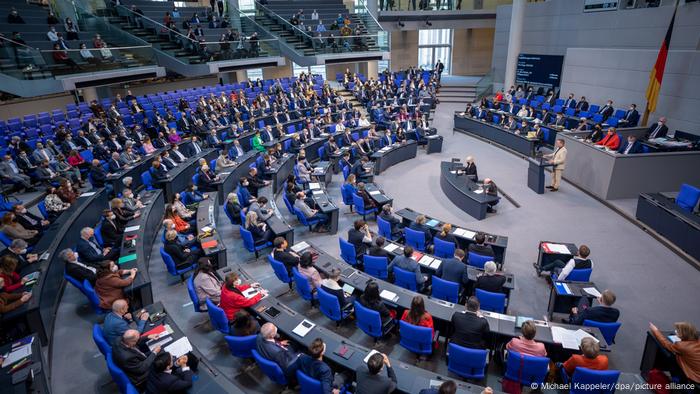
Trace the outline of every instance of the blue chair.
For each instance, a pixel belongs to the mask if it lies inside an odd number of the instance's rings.
[[[600,394],[611,394],[615,392],[615,387],[620,375],[620,371],[610,370],[603,371],[593,370],[581,367],[577,367],[574,372],[571,378],[570,391],[571,394],[595,393]],[[589,387],[599,387],[599,389],[591,390],[584,389]],[[565,371],[562,375],[566,381],[567,379]]]
[[[476,289],[475,294],[481,305],[481,309],[493,312],[500,313],[505,313],[506,305],[506,298],[505,294],[500,293],[496,293],[485,291],[481,289]]]
[[[282,370],[278,364],[263,357],[254,349],[252,349],[251,352],[255,361],[264,374],[274,382],[280,385],[285,386],[288,384],[287,380]]]
[[[456,374],[463,378],[468,379],[480,380],[485,379],[485,372],[487,369],[487,359],[488,351],[480,349],[473,349],[457,345],[453,343],[449,343],[448,348],[448,371]]]
[[[412,352],[419,355],[431,355],[433,351],[434,340],[433,329],[429,328],[410,324],[404,321],[399,321],[400,341],[400,345]]]
[[[344,204],[350,208],[350,212],[353,212],[353,193],[352,186],[347,184],[343,184],[341,187],[341,196]]]
[[[224,211],[227,217],[233,226],[234,225],[238,225],[234,219],[234,217],[233,215],[228,208],[227,204],[224,203],[223,208]]]
[[[138,392],[134,386],[133,386],[128,377],[114,362],[111,353],[106,356],[107,367],[112,378],[117,385],[119,389],[122,394],[133,393]]]
[[[167,253],[163,247],[160,248],[160,253],[163,261],[166,266],[167,270],[171,275],[180,277],[181,282],[184,281],[184,274],[192,270],[196,267],[196,262],[190,265],[179,269],[177,269],[174,261],[171,256]]]
[[[568,281],[589,282],[592,272],[592,268],[587,268],[589,269],[573,269],[566,278],[566,281]]]
[[[398,267],[393,267],[394,279],[394,284],[401,287],[415,292],[418,291],[417,288],[416,273],[412,272],[402,269]],[[365,262],[365,271],[367,266]]]
[[[84,293],[88,299],[91,306],[96,314],[100,315],[105,314],[109,312],[109,310],[102,309],[100,306],[100,301],[93,287],[88,280],[84,280],[83,285]]]
[[[102,354],[106,357],[112,353],[112,349],[110,344],[106,340],[103,333],[102,329],[99,324],[94,324],[92,334],[93,340]]]
[[[148,170],[141,173],[141,179],[143,184],[146,188],[146,190],[154,190],[153,181],[151,173]]]
[[[392,232],[391,223],[385,220],[378,216],[377,215],[378,234],[386,239],[390,240],[394,240],[394,238]]]
[[[314,293],[314,289],[311,284],[307,278],[300,274],[296,267],[292,267],[292,274],[296,289],[300,296],[305,300],[309,301],[313,307],[315,305],[316,297]]]
[[[297,379],[300,385],[300,394],[317,394],[323,392],[322,386],[320,381],[309,376],[304,373],[298,368],[296,372]]]
[[[207,297],[206,299],[207,311],[213,328],[217,329],[219,331],[224,334],[229,334],[229,322],[227,317],[223,309],[216,305]]]
[[[550,359],[546,357],[538,357],[525,355],[509,350],[507,356],[505,377],[526,386],[537,385],[542,385],[547,374]]]
[[[343,166],[342,171],[344,179],[345,180],[346,180],[350,173],[350,169],[349,166],[345,165],[347,166]]]
[[[339,236],[339,241],[341,254],[341,258],[348,264],[352,266],[356,266],[357,262],[357,256],[355,246],[347,241],[340,237]]]
[[[307,227],[308,227],[309,231],[311,231],[313,225],[324,222],[319,218],[308,218],[304,215],[302,211],[296,207],[293,207],[294,212],[296,215],[301,224]]]
[[[362,306],[357,300],[354,304],[356,320],[357,325],[364,333],[375,339],[375,343],[393,328],[394,325],[392,321],[382,326],[382,321],[379,312]]]
[[[248,359],[253,359],[252,350],[256,348],[256,341],[257,335],[241,336],[233,336],[225,335],[224,338],[227,344],[232,355],[239,358]]]
[[[282,195],[283,201],[285,205],[288,210],[292,215],[296,215],[295,211],[294,211],[292,203],[287,199],[286,193],[283,193]]]
[[[445,258],[450,258],[454,257],[454,253],[456,248],[454,243],[441,240],[437,238],[433,238],[434,250],[434,255],[438,257]]]
[[[388,276],[388,257],[378,256],[363,255],[364,271],[368,274],[382,280],[387,280]]]
[[[5,246],[9,248],[10,247],[12,243],[12,239],[2,232],[0,232],[0,242],[2,242]]]
[[[336,326],[340,326],[341,322],[349,316],[352,311],[352,307],[341,308],[338,298],[334,295],[326,291],[321,288],[317,288],[317,294],[319,302],[319,308],[323,314],[331,320],[336,322]]]
[[[421,231],[417,231],[409,228],[404,229],[405,234],[405,238],[406,244],[412,247],[416,250],[421,251],[425,251],[426,245],[425,233]]]
[[[445,280],[444,280],[434,275],[432,277],[432,289],[431,296],[439,299],[454,303],[458,302],[460,294],[460,285],[457,283]]]
[[[353,204],[357,213],[361,215],[365,221],[367,214],[372,214],[377,215],[377,207],[371,208],[366,208],[364,202],[363,198],[353,192],[352,197]]]
[[[191,275],[186,282],[187,283],[187,287],[188,293],[190,298],[193,303],[194,311],[198,313],[206,312],[200,308],[200,301],[196,292],[194,285],[194,275]]]
[[[682,209],[689,212],[692,212],[700,199],[700,188],[695,187],[687,184],[682,184],[679,193],[675,199],[675,203]]]
[[[468,265],[470,265],[478,268],[483,269],[486,262],[495,260],[494,259],[494,257],[481,255],[473,252],[469,252],[468,255]]]
[[[94,235],[97,242],[100,246],[104,247],[104,244],[103,239],[101,233],[102,224],[102,220],[100,220],[100,221],[96,227],[94,229]]]
[[[76,279],[69,275],[64,271],[64,278],[84,294],[85,294],[85,290],[82,283]]]
[[[243,225],[239,226],[239,231],[245,247],[248,251],[254,253],[256,260],[259,256],[259,251],[272,246],[272,242],[261,240],[256,243],[251,232],[245,229]]]
[[[595,327],[599,328],[604,338],[608,345],[614,344],[617,331],[622,327],[620,322],[607,323],[590,320],[585,319],[582,326]]]
[[[48,220],[49,219],[49,215],[47,210],[46,207],[44,199],[37,204],[38,211],[39,210],[42,215],[44,219]]]
[[[286,267],[283,263],[273,258],[272,255],[268,255],[268,260],[272,267],[275,274],[280,281],[289,285],[290,291],[292,288],[292,278],[290,278]]]
[[[191,179],[193,185],[199,185],[199,182],[200,176],[197,172],[197,174],[194,174]]]

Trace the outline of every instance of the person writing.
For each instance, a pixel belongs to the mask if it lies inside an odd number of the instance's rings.
[[[562,139],[557,139],[555,143],[555,151],[551,154],[544,156],[550,159],[547,162],[554,165],[552,172],[552,181],[551,186],[546,187],[552,191],[557,191],[559,187],[563,171],[564,171],[565,167],[567,152],[565,145],[565,141]]]
[[[260,288],[260,283],[243,284],[237,273],[231,272],[226,277],[221,292],[221,300],[219,305],[224,311],[229,321],[233,321],[235,314],[240,310],[254,305],[267,295],[267,290]],[[256,294],[248,298],[242,293],[252,287],[259,289]]]

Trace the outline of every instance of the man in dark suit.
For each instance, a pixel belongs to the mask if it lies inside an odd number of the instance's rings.
[[[369,165],[369,160],[367,156],[363,156],[360,160],[355,162],[351,169],[351,173],[355,175],[357,182],[366,182],[364,183],[372,182],[373,178],[372,171]]]
[[[84,262],[88,264],[99,268],[104,261],[115,261],[119,256],[119,250],[108,247],[102,248],[97,242],[94,237],[94,231],[91,227],[86,227],[81,230],[80,237],[77,243],[76,248],[80,258]]]
[[[124,227],[119,224],[116,219],[116,215],[109,209],[105,209],[103,212],[103,219],[100,231],[104,246],[111,247],[120,247],[124,231]]]
[[[139,330],[129,329],[123,335],[120,341],[117,341],[112,348],[112,356],[116,365],[122,369],[134,386],[141,391],[144,389],[153,363],[157,355],[161,350],[161,346],[156,346],[153,351],[146,354],[137,347],[140,337]]]
[[[76,144],[72,139],[72,135],[68,134],[65,139],[61,145],[61,148],[65,156],[68,156],[69,152],[73,150],[80,150],[79,145]]]
[[[29,212],[24,205],[20,204],[16,204],[12,209],[18,223],[28,230],[35,230],[40,232],[51,223],[48,220],[42,219],[36,215]]]
[[[494,257],[494,252],[491,246],[485,244],[486,237],[484,233],[479,232],[474,236],[475,243],[469,245],[468,251],[484,256],[489,256]]]
[[[160,161],[158,159],[154,159],[151,167],[149,171],[152,177],[155,182],[163,182],[167,180],[168,176],[167,170],[165,170],[165,167],[161,165]]]
[[[368,253],[370,256],[381,257],[386,257],[388,262],[392,261],[393,256],[388,252],[384,249],[385,242],[385,238],[379,235],[375,240],[373,245],[369,249]],[[406,248],[410,248],[410,246],[406,246],[405,250]]]
[[[280,367],[288,379],[294,376],[296,371],[299,354],[291,348],[288,340],[283,340],[279,341],[276,339],[277,333],[277,327],[272,323],[267,322],[262,326],[256,340],[256,349],[262,357],[274,362]]]
[[[11,256],[18,261],[16,272],[21,272],[23,268],[34,262],[38,261],[38,255],[35,253],[27,253],[27,249],[28,245],[26,241],[18,238],[13,240],[11,244],[3,251],[0,254],[0,258],[6,255],[10,255]]]
[[[92,185],[96,188],[101,188],[106,186],[107,177],[108,175],[99,160],[95,159],[92,161],[92,165],[89,171],[90,178],[92,179]]]
[[[587,111],[589,107],[589,104],[586,99],[585,96],[581,96],[581,98],[577,104],[576,105],[576,110],[579,111]]]
[[[98,269],[95,265],[91,265],[79,261],[77,254],[72,249],[65,249],[59,253],[60,259],[65,263],[65,272],[71,277],[77,280],[81,283],[85,280],[87,280],[94,286],[96,279],[96,274]]]
[[[171,144],[171,148],[170,150],[172,158],[178,163],[181,163],[187,160],[187,158],[184,153],[180,151],[179,146],[176,144]]]
[[[379,215],[380,218],[390,223],[392,236],[401,235],[403,226],[400,219],[393,215],[392,211],[392,207],[389,203],[382,206],[382,209]]]
[[[618,152],[622,154],[631,154],[642,153],[643,151],[641,143],[637,141],[637,137],[633,135],[629,135],[626,140],[621,146]]]
[[[193,373],[187,365],[188,361],[188,355],[181,355],[173,364],[172,355],[167,352],[162,352],[156,355],[150,374],[147,379],[146,390],[149,393],[157,393],[186,394],[193,384]]]
[[[619,120],[618,127],[636,127],[638,123],[640,117],[639,113],[636,108],[636,104],[631,104],[629,110],[625,114],[623,118]]]
[[[237,138],[236,141],[235,139],[233,145],[229,150],[229,155],[231,159],[235,160],[245,154],[245,152],[240,144],[240,143]]]
[[[666,117],[661,117],[656,124],[651,125],[648,129],[646,133],[646,138],[647,140],[666,137],[668,132],[668,128],[666,125]]]
[[[191,129],[191,122],[187,117],[187,115],[183,112],[180,113],[181,117],[176,121],[177,129],[178,130],[187,133],[189,133]]]
[[[124,166],[121,162],[119,153],[115,152],[111,154],[111,158],[109,159],[108,164],[110,172],[115,173],[117,173],[121,171]]]
[[[364,220],[358,219],[354,223],[352,228],[348,230],[348,242],[354,245],[356,253],[356,257],[359,259],[367,252],[368,247],[372,245],[372,236],[368,226]]]
[[[284,264],[291,278],[292,272],[292,268],[299,266],[300,257],[298,254],[288,248],[288,243],[284,237],[276,237],[273,241],[274,248],[272,257],[276,260]]]
[[[436,274],[436,276],[444,280],[460,284],[460,288],[468,283],[469,281],[467,266],[463,261],[466,253],[461,249],[456,249],[453,258],[444,259],[440,265]]]
[[[305,354],[300,355],[298,363],[300,370],[308,376],[321,382],[321,393],[331,393],[338,389],[342,388],[351,378],[345,373],[334,374],[330,367],[322,360],[326,350],[326,346],[322,339],[318,338],[313,340],[308,349],[309,355]]]
[[[587,297],[583,297],[578,307],[573,307],[570,314],[569,319],[570,324],[582,325],[585,319],[604,323],[612,323],[617,321],[620,313],[618,309],[612,307],[616,300],[615,294],[610,290],[605,290],[598,299],[600,305],[596,306],[589,306]]]
[[[602,107],[599,109],[598,114],[602,115],[604,121],[608,119],[614,112],[613,102],[612,100],[608,100],[606,104]]]
[[[190,156],[194,156],[202,152],[202,148],[196,136],[192,136],[191,139],[190,143],[186,145],[187,147],[189,157]]]
[[[356,376],[357,388],[355,392],[366,394],[388,394],[395,390],[397,383],[396,375],[387,356],[381,353],[376,353],[371,356],[367,362],[360,364],[356,371]],[[386,375],[381,372],[386,365]]]
[[[479,314],[480,303],[477,298],[472,296],[467,299],[466,306],[466,311],[462,312],[458,312],[453,315],[451,322],[452,330],[451,342],[464,347],[475,349],[486,349],[487,345],[487,339],[490,334],[490,328],[487,320]]]
[[[563,108],[576,108],[576,100],[574,99],[574,95],[572,92],[568,97],[564,104]]]

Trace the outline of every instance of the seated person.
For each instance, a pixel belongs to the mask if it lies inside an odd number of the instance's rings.
[[[438,388],[434,388],[422,389],[418,394],[457,394],[457,384],[452,380],[447,380],[442,383]],[[493,390],[489,387],[486,387],[480,394],[492,394]]]
[[[170,204],[165,205],[164,218],[167,220],[171,220],[175,226],[175,230],[180,234],[187,233],[192,233],[195,229],[192,224],[182,218],[178,213],[175,207]]]
[[[255,213],[260,221],[265,221],[274,215],[274,211],[266,207],[268,200],[265,196],[261,196],[257,198],[256,202],[251,204],[249,208],[249,213]]]
[[[263,325],[256,340],[256,349],[262,357],[274,362],[280,367],[288,380],[294,376],[298,367],[298,359],[300,354],[294,351],[291,347],[288,340],[277,340],[277,327],[272,323],[268,322]]]
[[[112,304],[119,299],[126,299],[124,289],[131,286],[137,273],[137,268],[133,268],[128,270],[122,269],[120,270],[117,264],[113,261],[109,261],[108,266],[100,268],[97,272],[94,290],[98,297],[100,302],[99,306],[103,309],[112,309]]]
[[[388,262],[393,261],[391,260],[395,257],[384,249],[385,238],[379,235],[375,240],[373,245],[370,247],[368,252],[370,256],[386,257]]]
[[[604,323],[611,323],[617,321],[620,313],[618,309],[612,307],[616,300],[615,294],[610,290],[605,289],[597,301],[601,304],[597,306],[589,306],[587,297],[582,297],[578,307],[573,307],[569,319],[570,324],[582,325],[585,319]]]
[[[116,215],[109,208],[103,211],[103,218],[100,232],[104,246],[111,247],[119,247],[121,244],[124,231],[124,227],[118,223]]]
[[[197,268],[193,274],[193,283],[197,297],[200,303],[199,307],[203,310],[207,310],[206,302],[206,298],[208,298],[214,303],[218,305],[221,297],[222,282],[208,257],[199,258]]]
[[[413,297],[410,309],[404,311],[401,320],[413,325],[431,328],[434,336],[434,329],[432,316],[426,311],[423,296],[417,295]]]
[[[18,260],[14,256],[8,255],[4,255],[0,260],[0,276],[3,280],[4,285],[1,289],[6,292],[14,292],[24,287],[24,286],[28,279],[22,277],[16,272],[18,263]]]
[[[251,193],[249,189],[250,183],[246,177],[241,177],[239,181],[238,190],[241,197],[239,201],[244,208],[250,207],[250,204],[256,201],[257,197]]]
[[[600,345],[593,338],[585,337],[581,339],[580,348],[582,354],[573,354],[563,365],[565,371],[571,378],[577,366],[593,370],[608,370],[608,360],[607,356],[600,354]]]
[[[373,170],[372,166],[369,163],[369,159],[367,156],[363,156],[360,160],[355,162],[352,166],[351,173],[354,174],[358,182],[371,182],[373,178],[372,172]]]
[[[199,203],[208,197],[208,195],[203,193],[199,191],[197,185],[189,184],[185,192],[186,196],[186,200],[191,204],[197,204]]]
[[[606,134],[602,139],[595,143],[595,145],[602,146],[615,151],[619,149],[621,141],[614,127],[609,127]]]
[[[25,240],[28,244],[33,245],[37,243],[40,237],[39,231],[27,229],[18,222],[14,212],[6,212],[2,218],[0,229],[6,236],[13,240],[18,239]]]
[[[221,291],[220,302],[219,307],[221,307],[228,318],[229,322],[233,321],[235,315],[238,311],[256,304],[267,295],[267,290],[260,288],[260,283],[243,284],[241,280],[236,272],[230,272],[225,278]],[[254,296],[248,298],[242,293],[252,287],[259,290]]]
[[[451,320],[452,334],[450,338],[450,342],[460,346],[475,349],[487,349],[487,341],[490,336],[490,330],[488,321],[483,317],[479,311],[480,307],[480,302],[476,297],[472,296],[467,299],[466,306],[466,310],[463,312],[454,313]]]
[[[68,248],[61,251],[59,254],[60,259],[65,263],[65,273],[67,274],[81,283],[85,280],[87,280],[94,286],[96,279],[96,274],[98,269],[102,262],[95,264],[89,264],[78,261],[78,253]]]
[[[397,236],[402,234],[403,225],[400,219],[393,214],[393,210],[390,204],[383,205],[380,214],[379,212],[379,217],[391,224],[391,228],[392,236]]]
[[[305,354],[300,355],[298,361],[298,368],[305,374],[313,379],[318,380],[321,384],[321,394],[326,394],[337,393],[352,378],[346,373],[333,373],[332,369],[323,361],[323,357],[326,351],[326,345],[320,337],[313,340],[308,348],[309,355]]]
[[[139,391],[144,389],[154,361],[157,355],[161,350],[161,346],[156,346],[151,353],[145,348],[146,352],[139,349],[138,345],[140,338],[140,333],[138,330],[128,329],[119,340],[115,341],[112,347],[112,357],[116,365],[126,374],[130,381]]]
[[[257,320],[245,310],[242,309],[235,313],[233,321],[230,322],[230,327],[231,335],[240,337],[244,336],[257,335],[260,330],[260,326]]]
[[[244,227],[252,234],[253,240],[256,244],[265,242],[272,241],[274,234],[265,222],[259,221],[257,213],[251,210],[246,215],[246,219]]]
[[[699,366],[700,346],[700,342],[697,329],[692,323],[686,322],[674,322],[675,334],[680,340],[672,343],[665,334],[661,333],[657,327],[653,324],[649,322],[649,327],[652,334],[656,339],[665,349],[673,354],[677,363],[681,371],[671,371],[671,375],[675,378],[680,377],[680,382],[685,384],[693,382],[697,390],[700,380],[700,370]],[[682,373],[683,376],[677,376]]]
[[[397,381],[396,375],[387,356],[381,353],[376,353],[371,356],[367,362],[360,364],[356,371],[356,382],[357,386],[355,392],[358,393],[367,393],[388,394],[394,391],[396,387]],[[386,375],[381,372],[386,365]]]
[[[368,247],[372,245],[372,235],[369,228],[367,224],[364,220],[358,219],[353,223],[353,227],[348,230],[348,242],[355,247],[356,257],[360,260],[362,255],[366,254]]]
[[[22,204],[16,204],[12,209],[18,223],[22,225],[25,229],[30,230],[35,230],[40,233],[51,223],[47,220],[43,219],[32,213],[28,211],[26,207]]]
[[[322,280],[321,276],[313,265],[312,256],[310,252],[306,252],[301,255],[299,264],[298,269],[299,273],[308,280],[313,290],[321,286]]]
[[[564,281],[566,279],[573,269],[587,269],[592,268],[593,264],[589,258],[590,250],[587,245],[580,245],[578,249],[577,254],[570,259],[566,263],[559,259],[554,259],[556,260],[545,262],[541,267],[537,263],[533,263],[539,276],[543,271],[547,272],[558,273],[557,281]]]
[[[396,312],[387,308],[380,296],[380,293],[378,283],[374,280],[370,280],[366,286],[365,290],[359,298],[359,303],[366,308],[379,312],[382,321],[382,325],[385,326],[390,323],[395,318]]]
[[[493,249],[490,245],[485,244],[486,239],[486,235],[482,232],[478,232],[474,237],[475,242],[469,245],[468,251],[477,254],[481,256],[495,257]]]
[[[312,171],[310,171],[306,164],[305,166],[305,161],[300,158],[295,165],[295,168],[298,175],[299,181],[302,183],[307,183],[311,182],[311,177]]]
[[[146,389],[146,393],[163,393],[178,394],[187,393],[193,384],[193,373],[188,366],[188,354],[180,356],[177,360],[173,361],[173,356],[165,350],[157,354],[153,362],[152,368],[147,378]]]
[[[30,300],[32,296],[32,292],[14,293],[9,293],[2,291],[4,292],[0,292],[0,314],[4,314],[12,311],[20,307],[26,303]],[[0,289],[4,289],[4,279],[0,276]]]
[[[357,195],[363,200],[365,209],[369,209],[376,208],[377,206],[375,202],[371,197],[369,193],[365,190],[365,183],[361,182],[357,183]]]
[[[406,271],[415,273],[416,282],[418,291],[421,291],[423,287],[427,284],[427,277],[421,273],[420,266],[412,257],[414,251],[411,246],[405,246],[403,251],[403,255],[396,256],[392,261],[389,267],[389,271],[393,273],[393,269],[397,267]]]
[[[101,265],[103,261],[113,261],[118,259],[119,255],[119,249],[115,248],[113,249],[109,247],[102,248],[97,242],[94,236],[94,229],[90,227],[86,227],[81,230],[79,239],[76,246],[77,253],[82,261],[88,264],[95,265]]]
[[[253,196],[257,197],[259,189],[270,184],[270,180],[264,180],[258,172],[257,168],[254,167],[249,169],[248,173],[247,180],[249,184],[248,186],[249,190]]]
[[[622,154],[630,154],[643,153],[643,149],[641,143],[637,141],[637,137],[633,135],[629,135],[623,145],[622,143],[618,151],[618,152]]]
[[[272,257],[276,260],[284,264],[287,269],[290,278],[292,274],[292,268],[298,266],[300,261],[300,256],[295,252],[290,249],[287,240],[283,237],[276,237],[273,241],[274,248],[272,253]]]
[[[198,259],[200,257],[198,253],[189,248],[187,248],[180,244],[177,239],[177,232],[173,230],[168,230],[165,235],[164,249],[172,258],[177,270],[193,265]]]
[[[435,275],[444,280],[460,284],[460,288],[469,282],[467,266],[463,261],[465,254],[463,250],[458,248],[455,251],[453,258],[444,259],[440,265]]]
[[[536,335],[536,324],[531,320],[523,322],[521,329],[521,336],[512,339],[506,344],[506,349],[525,355],[540,357],[547,357],[547,352],[543,343],[535,341],[534,339]]]
[[[245,209],[241,207],[237,194],[234,192],[230,192],[227,196],[225,206],[226,211],[230,214],[230,217],[234,225],[238,225],[242,224],[241,219],[240,212]]]
[[[144,332],[149,316],[147,311],[141,311],[133,318],[131,313],[129,313],[129,306],[127,301],[123,299],[119,299],[114,301],[111,312],[106,315],[103,324],[102,329],[105,340],[112,346],[119,340],[128,329],[136,329],[140,334]]]
[[[194,210],[188,209],[186,205],[181,201],[181,197],[180,193],[174,193],[172,201],[172,206],[180,217],[184,220],[189,221],[196,219],[196,211]],[[196,188],[196,186],[192,185],[193,188]]]
[[[219,182],[219,177],[214,172],[210,170],[208,164],[203,164],[200,168],[198,172],[199,176],[199,181],[197,185],[201,190],[210,191],[216,191],[217,187],[216,183]]]
[[[498,197],[498,189],[495,183],[489,178],[485,178],[483,182],[483,189],[486,195]],[[487,212],[491,213],[495,213],[498,211],[493,207],[499,203],[500,198],[498,198],[493,201],[489,202],[488,201]]]
[[[494,293],[504,293],[504,289],[503,287],[506,281],[506,277],[497,272],[497,267],[494,261],[487,261],[484,266],[484,272],[478,275],[475,288]]]
[[[306,200],[305,192],[301,191],[296,194],[296,198],[294,202],[294,207],[298,209],[304,216],[307,220],[311,219],[312,220],[318,219],[319,220],[315,227],[311,230],[317,232],[323,232],[328,231],[327,227],[329,218],[326,214],[321,212],[317,209],[310,208]]]
[[[140,217],[140,212],[131,210],[126,208],[123,200],[119,198],[115,198],[110,201],[110,207],[112,211],[116,216],[115,220],[118,225],[125,227],[128,223],[130,221],[136,218]]]
[[[342,288],[340,284],[340,279],[341,273],[340,269],[336,268],[332,268],[329,274],[328,278],[322,280],[321,288],[325,291],[337,297],[341,309],[352,308],[355,298],[350,294],[345,293]]]
[[[450,223],[445,223],[442,227],[440,232],[436,233],[435,238],[445,242],[453,243],[455,246],[457,249],[459,246],[458,242],[455,236],[451,234],[452,226]]]
[[[415,231],[423,232],[425,235],[425,244],[427,245],[432,242],[432,233],[430,227],[426,226],[427,218],[423,215],[419,215],[414,222],[410,224],[409,228]]]

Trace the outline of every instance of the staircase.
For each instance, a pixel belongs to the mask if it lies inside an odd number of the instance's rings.
[[[477,92],[477,84],[481,77],[454,76],[448,75],[443,75],[441,79],[441,86],[437,95],[438,100],[442,103],[453,103],[464,104],[471,103],[476,100]]]

